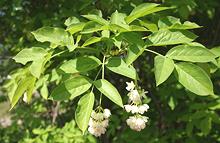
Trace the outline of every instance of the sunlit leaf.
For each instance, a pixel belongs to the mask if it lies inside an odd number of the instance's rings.
[[[175,65],[176,70],[178,74],[178,81],[185,87],[192,92],[198,95],[203,95],[201,96],[209,95],[213,95],[213,86],[211,81],[209,77],[205,71],[201,68],[200,67],[190,63],[186,63],[182,62]]]
[[[87,46],[98,42],[102,40],[101,39],[100,37],[92,37],[87,40],[85,42],[82,46],[82,47],[86,47]]]
[[[77,108],[75,114],[75,119],[78,126],[82,131],[84,133],[86,130],[88,126],[89,120],[93,109],[94,101],[95,97],[94,99],[94,95],[91,91],[90,93],[86,94],[82,97],[80,99],[77,105]]]
[[[123,105],[121,97],[118,91],[117,90],[111,83],[104,79],[102,79],[95,81],[94,84],[98,90],[102,93],[112,101],[121,107],[123,107]]]
[[[71,73],[84,72],[91,70],[99,66],[100,64],[101,66],[101,61],[95,57],[93,56],[85,56],[83,57],[79,57],[75,59],[67,61],[63,64],[61,65],[60,69],[67,73]]]
[[[194,34],[188,31],[184,30],[161,30],[159,31],[154,33],[147,37],[148,39],[152,44],[152,46],[159,46],[172,45],[184,43],[188,43],[192,41],[198,37]]]
[[[153,3],[145,3],[143,4],[142,4],[133,9],[133,10],[130,14],[130,15],[125,18],[126,22],[129,23],[130,23],[136,19],[138,19],[139,18],[150,14],[153,13],[164,10],[169,9],[171,8],[165,7],[156,7],[160,5]]]
[[[165,55],[172,59],[185,61],[198,62],[208,62],[212,61],[217,57],[214,54],[207,49],[203,47],[195,46],[184,45],[181,45],[177,46],[168,51],[169,52]]]
[[[124,60],[118,57],[113,57],[109,59],[107,65],[106,63],[106,67],[110,70],[114,72],[125,76],[133,79],[136,79],[136,72],[134,68],[130,66],[127,65],[124,61]]]
[[[82,31],[85,25],[85,23],[81,22],[79,23],[75,23],[68,26],[66,30],[67,31],[71,34],[74,34],[80,31]]]
[[[87,91],[91,86],[91,81],[89,79],[82,76],[77,76],[79,77],[74,77],[65,81],[56,87],[52,92],[49,98],[53,100],[66,100],[70,99],[71,100]]]
[[[92,21],[94,21],[102,25],[108,25],[108,23],[110,23],[101,17],[97,15],[89,14],[91,15],[81,15],[84,17]]]
[[[11,105],[11,109],[15,106],[18,101],[25,92],[26,91],[27,91],[30,86],[30,88],[29,95],[29,99],[30,101],[30,97],[32,93],[30,93],[32,90],[33,92],[33,85],[35,81],[35,77],[31,76],[27,76],[27,77],[20,80],[19,82],[16,90],[13,97],[12,98]]]
[[[40,47],[31,47],[33,48],[24,49],[21,51],[13,58],[16,62],[21,63],[24,65],[28,62],[30,61],[34,61],[41,60],[47,53],[47,52],[44,48]]]
[[[69,26],[73,24],[79,23],[80,22],[78,18],[74,17],[68,17],[70,18],[66,19],[64,24],[67,26]]]
[[[162,56],[156,56],[154,60],[155,73],[156,83],[157,86],[161,84],[162,83],[167,80],[167,79],[171,74],[172,73],[174,68],[174,64],[173,60]]]
[[[65,46],[69,47],[73,46],[74,43],[73,38],[70,34],[63,29],[62,28],[50,27],[42,27],[37,30],[32,32],[32,33],[37,41],[42,42],[50,42],[57,45]]]

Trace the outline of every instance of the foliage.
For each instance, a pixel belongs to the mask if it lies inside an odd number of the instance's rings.
[[[43,119],[43,123],[38,123],[36,127],[30,125],[31,133],[22,133],[22,136],[27,136],[20,142],[55,142],[60,140],[70,142],[97,142],[86,131],[91,113],[93,108],[99,105],[110,108],[113,113],[107,135],[102,137],[101,142],[142,142],[146,140],[150,142],[216,142],[220,141],[219,130],[219,96],[218,85],[220,61],[219,47],[209,49],[194,40],[198,37],[191,30],[201,28],[198,24],[188,21],[183,22],[170,14],[175,11],[186,20],[193,11],[208,11],[215,8],[210,6],[216,2],[208,2],[208,7],[202,9],[195,9],[203,4],[195,0],[183,1],[177,1],[165,0],[165,4],[147,3],[140,1],[101,1],[93,2],[89,0],[75,4],[73,9],[67,9],[73,2],[69,1],[61,2],[62,7],[55,19],[48,19],[43,16],[29,17],[31,28],[25,27],[26,31],[19,40],[19,44],[13,45],[18,41],[10,40],[3,46],[13,48],[8,50],[13,54],[18,52],[13,59],[22,65],[11,65],[13,70],[10,74],[10,78],[4,85],[11,103],[11,109],[16,107],[17,116],[21,116],[17,112],[22,104],[15,106],[21,98],[27,97],[28,106],[33,106],[36,99],[40,107],[46,105],[53,108],[52,122]],[[150,121],[146,129],[137,133],[129,129],[124,123],[128,115],[122,108],[126,99],[125,82],[129,80],[133,80],[144,88],[149,91],[144,101],[150,105],[149,117]],[[65,122],[73,119],[75,113],[76,122],[81,131],[75,126],[75,122],[71,121],[61,128],[50,125],[63,116]],[[40,19],[41,24],[37,26],[31,25]],[[76,139],[71,140],[75,134],[80,134]],[[13,132],[17,132],[19,127],[15,126]],[[35,95],[41,94],[44,101]],[[16,32],[16,37],[22,36]],[[9,33],[8,39],[13,38]],[[22,14],[20,19],[26,17]],[[210,16],[214,13],[207,12]],[[21,29],[22,25],[15,28]],[[82,137],[82,132],[87,135]],[[25,3],[17,1],[21,5]],[[34,9],[37,13],[40,9]],[[49,14],[53,15],[53,9]],[[29,115],[33,112],[25,112]],[[11,133],[5,133],[5,137]],[[3,138],[3,142],[7,140]],[[57,119],[56,114],[59,114]]]

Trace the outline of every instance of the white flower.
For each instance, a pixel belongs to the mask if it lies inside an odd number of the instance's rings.
[[[100,112],[96,114],[96,118],[95,119],[99,121],[104,119],[104,117],[103,113]]]
[[[134,105],[132,105],[131,108],[131,112],[132,114],[140,112],[139,111],[139,110],[138,106]]]
[[[144,106],[147,111],[149,109],[149,105],[147,104],[146,104],[141,105]]]
[[[147,123],[149,118],[145,116],[142,116],[142,120],[143,119],[145,123]]]
[[[109,120],[107,119],[105,120],[104,120],[100,123],[102,127],[106,128],[108,126]]]
[[[97,113],[93,110],[91,114],[91,117],[94,119],[96,119]]]
[[[99,112],[100,113],[96,113],[95,111],[92,111],[91,117],[96,120],[103,120],[104,118],[104,117],[103,113]]]
[[[90,123],[89,121],[89,126],[88,130],[89,132],[97,137],[100,136],[100,135],[105,133],[106,132],[106,128],[108,125],[108,120],[104,120],[100,122],[101,121],[96,121],[91,118]]]
[[[144,105],[141,105],[138,107],[139,109],[138,113],[139,112],[140,114],[144,114],[143,113],[148,111],[149,107],[147,104],[142,104]]]
[[[135,129],[138,131],[140,131],[146,127],[145,122],[142,118],[137,118],[136,121],[136,125]]]
[[[131,112],[132,108],[132,106],[130,105],[124,105],[124,107],[126,111],[127,112]]]
[[[128,125],[131,129],[136,131],[140,131],[146,127],[146,123],[147,121],[145,116],[137,116],[139,117],[134,116],[130,116],[126,121]]]
[[[145,110],[145,107],[141,105],[142,106],[137,107],[139,108],[139,111],[137,111],[141,114],[144,114]]]
[[[128,91],[132,91],[135,87],[135,85],[133,81],[129,82],[126,82],[127,86],[126,88]]]
[[[95,121],[91,118],[90,118],[89,122],[89,126],[93,126]]]
[[[140,103],[141,101],[140,95],[139,94],[137,90],[132,90],[128,96],[129,96],[129,99],[135,103]]]
[[[103,113],[104,117],[105,118],[109,118],[111,115],[111,113],[109,109],[104,109]]]
[[[93,135],[97,137],[100,136],[106,132],[106,128],[108,127],[109,122],[108,118],[110,117],[111,113],[109,109],[104,109],[102,114],[102,112],[98,112],[98,113],[94,111],[92,111],[91,117],[89,121],[89,126],[88,131]]]
[[[26,91],[23,96],[23,100],[26,104],[28,101],[28,99]]]

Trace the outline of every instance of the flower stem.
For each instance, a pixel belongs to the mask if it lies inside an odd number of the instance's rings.
[[[106,56],[104,55],[102,63],[102,79],[104,79],[104,70],[105,66],[104,68],[105,64],[105,60]],[[99,105],[101,106],[102,98],[102,92],[100,95]]]
[[[100,73],[102,69],[103,68],[100,68],[96,75],[94,79],[95,82],[96,80],[98,77],[98,76]],[[91,90],[92,93],[94,88],[94,83]]]

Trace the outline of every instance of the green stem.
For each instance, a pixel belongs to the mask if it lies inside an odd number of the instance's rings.
[[[144,50],[155,54],[160,56],[164,56],[163,55],[159,53],[149,49],[146,49]]]
[[[104,55],[102,63],[102,79],[104,79],[104,70],[105,66],[104,68],[105,64],[105,60],[106,56]],[[99,105],[101,106],[102,98],[102,92],[100,95]]]
[[[106,59],[105,55],[104,55],[102,63],[102,79],[104,79],[104,71],[105,61],[105,57]]]
[[[98,76],[100,73],[102,69],[103,68],[100,68],[96,75],[94,79],[95,82],[96,80],[98,77]],[[92,93],[94,88],[94,83],[91,90]]]

